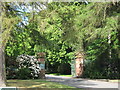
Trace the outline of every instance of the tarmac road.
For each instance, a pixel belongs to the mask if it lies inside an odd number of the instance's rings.
[[[95,89],[99,90],[97,89],[102,90],[100,89],[104,90],[119,90],[118,87],[119,86],[120,89],[120,87],[120,82],[119,85],[118,85],[117,81],[116,83],[110,82],[101,81],[91,80],[79,78],[74,78],[61,76],[47,75],[46,76],[46,81],[49,81],[61,83],[66,85],[71,86],[78,88],[84,88],[86,90],[94,90],[92,89],[97,90]]]

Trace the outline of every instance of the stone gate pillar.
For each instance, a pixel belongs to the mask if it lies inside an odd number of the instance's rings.
[[[81,53],[77,53],[76,55],[75,64],[76,76],[77,77],[81,77],[83,73],[83,66],[84,54]]]
[[[39,64],[41,69],[40,72],[39,77],[40,79],[44,79],[45,77],[45,53],[42,52],[37,54],[38,60],[40,64]]]

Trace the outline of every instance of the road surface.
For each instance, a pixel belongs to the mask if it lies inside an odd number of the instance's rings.
[[[85,90],[93,90],[94,89],[95,90],[96,90],[97,87],[97,90],[99,89],[102,90],[100,89],[105,90],[103,89],[108,90],[119,90],[118,87],[120,84],[120,82],[118,86],[118,83],[109,82],[101,81],[90,80],[78,78],[74,78],[61,76],[47,75],[46,74],[46,79],[47,81],[51,81],[61,83],[66,85],[71,86],[78,88],[85,88]],[[92,89],[90,88],[94,88]]]

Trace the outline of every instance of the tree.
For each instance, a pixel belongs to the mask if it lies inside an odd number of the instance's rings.
[[[117,3],[114,5],[111,3],[90,3],[89,5],[85,6],[83,6],[83,8],[76,18],[75,26],[78,33],[76,35],[81,37],[77,39],[80,41],[82,39],[83,42],[81,42],[85,53],[86,52],[86,58],[92,61],[91,66],[88,66],[88,69],[86,69],[86,72],[89,72],[87,78],[88,76],[91,78],[119,78],[119,68],[117,63],[115,62],[119,62],[120,59],[118,54],[119,42],[120,42],[118,38],[119,32],[119,17],[120,19],[119,11],[120,7],[118,7],[119,3]],[[114,48],[112,47],[116,47],[116,49]],[[97,68],[93,70],[93,68]],[[80,45],[79,42],[78,45]],[[113,39],[114,36],[114,41]],[[103,66],[102,68],[100,67]],[[101,71],[106,71],[104,72]],[[114,14],[113,12],[114,10]],[[106,40],[103,40],[104,39]]]
[[[1,86],[5,86],[5,80],[6,78],[5,75],[6,77],[5,72],[5,64],[4,51],[6,43],[8,40],[10,35],[10,31],[12,30],[14,26],[18,21],[18,20],[15,7],[13,9],[12,4],[14,3],[4,3],[0,2],[1,9],[0,7],[1,10],[0,13],[1,11],[0,22],[1,22],[0,25],[1,23],[0,28],[0,63],[1,61],[0,66],[0,84]]]
[[[9,64],[9,60],[11,62],[15,62],[16,59],[18,55],[24,54],[29,55],[34,55],[38,52],[36,51],[40,51],[41,50],[36,50],[36,46],[43,46],[47,47],[50,46],[49,41],[47,41],[47,39],[41,34],[42,33],[38,31],[38,25],[36,17],[36,13],[38,13],[39,12],[37,8],[40,7],[39,4],[40,3],[27,3],[29,4],[23,3],[18,3],[19,5],[19,7],[17,7],[17,16],[23,16],[20,18],[22,18],[21,22],[18,22],[20,23],[14,26],[15,27],[14,30],[12,30],[10,34],[11,36],[8,41],[6,47],[5,52],[6,50],[6,57],[8,57],[6,62],[7,63],[7,67],[11,67],[10,62]],[[31,6],[32,8],[34,10],[31,10]],[[27,18],[28,20],[25,19]],[[22,8],[23,7],[25,8]],[[13,65],[12,66],[13,68]]]
[[[106,53],[106,60],[109,60],[105,62],[108,64],[104,64],[105,68],[102,68],[107,71],[109,71],[107,70],[113,67],[108,67],[113,64],[108,61],[112,59],[115,60],[110,62],[118,62],[119,58],[118,50],[119,48],[119,42],[120,42],[118,38],[119,32],[119,23],[118,25],[119,19],[119,7],[118,9],[119,3],[114,3],[108,2],[110,3],[90,3],[86,5],[83,3],[52,3],[48,5],[48,9],[44,11],[43,12],[40,19],[42,23],[39,24],[43,26],[40,26],[41,30],[44,30],[44,32],[48,32],[46,31],[52,32],[52,30],[61,31],[62,31],[62,36],[61,36],[63,41],[67,42],[71,48],[78,52],[91,52],[92,56],[95,52],[95,57],[92,58],[97,62],[97,60],[100,60],[104,62],[103,57],[102,57],[105,52],[113,52],[112,58],[110,58],[110,53]],[[97,48],[99,49],[93,50],[88,49],[86,48],[90,46],[91,47]],[[102,39],[104,39],[108,42],[110,39],[111,43],[107,44],[106,45],[105,41]],[[98,44],[101,45],[103,44],[103,46],[100,46],[102,49],[98,48],[97,43]],[[117,49],[112,50],[111,46],[115,46],[116,48]],[[56,37],[55,39],[53,38],[51,39],[54,41],[56,40],[57,36],[57,35],[53,37]],[[117,71],[118,74],[118,65],[116,65]],[[108,40],[108,36],[109,34],[111,38],[109,39]],[[112,40],[113,37],[117,37],[116,39]],[[106,77],[108,77],[106,72]],[[102,41],[101,43],[98,41]],[[88,56],[86,55],[86,57],[90,57]],[[55,31],[52,33],[54,34]],[[52,35],[53,34],[49,35],[52,36]],[[93,43],[95,44],[90,44]],[[114,32],[114,36],[113,34]],[[97,51],[97,55],[96,53]]]
[[[16,28],[13,24],[13,26],[17,29],[15,29],[11,32],[12,38],[9,38],[9,41],[6,47],[6,51],[8,56],[14,57],[16,58],[18,54],[32,54],[30,55],[36,54],[32,51],[38,51],[38,52],[42,51],[41,49],[47,53],[47,59],[50,64],[53,65],[64,63],[70,63],[70,61],[74,56],[73,54],[76,52],[87,52],[86,57],[91,59],[96,62],[98,61],[96,60],[102,60],[103,57],[102,57],[105,52],[109,52],[114,53],[112,56],[109,54],[111,53],[106,53],[106,56],[110,56],[113,57],[110,59],[109,57],[105,58],[115,63],[117,60],[111,60],[118,58],[118,62],[120,57],[119,50],[120,41],[118,37],[120,33],[119,20],[120,20],[119,13],[120,9],[119,5],[120,3],[115,3],[114,5],[111,3],[92,3],[86,4],[81,2],[81,3],[77,2],[73,3],[61,2],[62,3],[55,2],[47,4],[47,9],[43,10],[39,8],[42,5],[39,3],[29,3],[28,6],[32,7],[32,12],[25,12],[28,11],[24,8],[19,9],[15,10],[14,8],[11,9],[9,3],[7,7],[7,8],[5,8],[6,13],[4,13],[5,17],[4,18],[5,31],[11,31],[10,26],[12,27],[11,23],[6,23],[6,20],[14,21],[16,16],[23,16],[20,18],[28,18],[27,23],[29,24],[25,24],[22,19]],[[19,3],[20,7],[25,6],[27,6],[27,4],[21,3]],[[9,46],[14,44],[16,46],[12,47],[11,46]],[[111,43],[104,43],[110,41],[110,39]],[[109,40],[108,39],[108,35],[110,36]],[[8,39],[2,39],[4,41]],[[113,64],[109,63],[107,64],[111,65]],[[10,10],[6,9],[8,8],[8,6]],[[10,17],[9,15],[8,13],[10,13]]]
[[[2,3],[1,1],[0,5],[1,3],[0,7],[1,5],[1,14],[0,19],[1,23],[0,34],[0,40],[1,38],[0,43],[0,63],[1,61],[0,66],[0,84],[1,86],[5,86],[6,84],[5,85],[6,81],[5,66],[5,62],[4,51],[7,40],[9,39],[10,32],[13,28],[15,23],[16,25],[18,18],[16,18],[15,14],[10,7],[10,4],[8,3]]]

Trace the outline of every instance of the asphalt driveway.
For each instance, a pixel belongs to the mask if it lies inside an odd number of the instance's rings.
[[[95,89],[99,90],[98,89],[102,90],[100,89],[105,90],[103,89],[108,90],[119,90],[118,87],[120,84],[120,82],[118,86],[118,83],[107,82],[103,81],[98,81],[85,79],[79,78],[74,78],[61,76],[47,75],[46,76],[46,80],[49,81],[56,82],[71,86],[78,88],[84,88],[86,90],[94,90],[92,89],[97,90]]]

